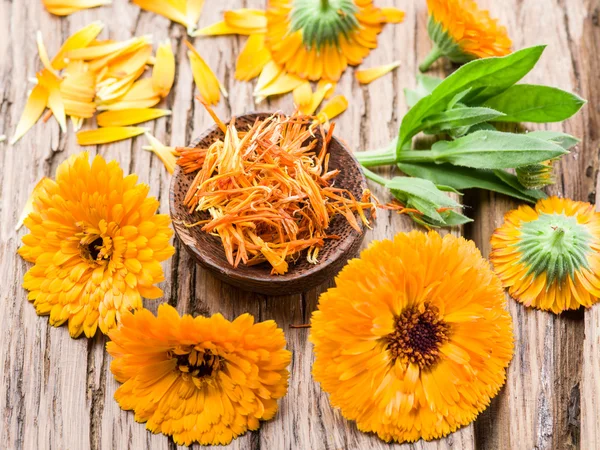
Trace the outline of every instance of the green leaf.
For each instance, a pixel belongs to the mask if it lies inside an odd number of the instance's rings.
[[[500,122],[527,122],[542,123],[562,121],[574,115],[586,102],[576,95],[553,87],[537,85],[519,84],[510,87],[500,94],[487,100],[483,105],[505,113],[505,115],[494,120]]]
[[[499,94],[517,82],[533,68],[546,46],[535,46],[518,51],[503,57],[492,57],[474,60],[462,66],[449,76],[434,89],[430,95],[424,97],[415,104],[404,117],[400,127],[398,145],[398,151],[418,133],[423,119],[433,114],[445,111],[450,103],[457,94],[467,89],[472,89],[463,100],[467,104],[479,104],[490,98]]]
[[[429,134],[437,134],[441,132],[485,122],[492,120],[496,120],[504,114],[489,108],[481,107],[459,107],[430,116],[423,121],[422,130]]]
[[[552,159],[568,152],[554,143],[523,134],[517,134],[494,131],[478,131],[452,141],[438,141],[432,146],[431,155],[434,161],[441,163],[446,162],[456,165],[475,168],[492,169],[514,168]],[[402,152],[402,158],[408,153],[429,153],[420,151]]]
[[[502,180],[492,171],[455,166],[448,164],[422,163],[399,163],[397,165],[400,170],[407,175],[426,179],[439,186],[444,185],[452,187],[458,190],[477,188],[492,191],[525,201],[533,203],[538,199],[534,195],[545,194],[541,191],[534,191],[535,194],[531,193],[520,185],[516,188],[509,185]]]
[[[419,178],[407,177],[395,177],[387,182],[386,187],[392,190],[401,191],[404,195],[425,200],[433,204],[437,205],[438,208],[445,207],[460,207],[460,204],[445,194],[435,186],[435,184],[428,180]]]
[[[569,150],[581,141],[577,138],[568,134],[560,132],[545,130],[537,130],[527,133],[527,136],[533,137],[545,140],[556,144],[560,146],[565,150]]]
[[[409,108],[413,106],[422,98],[430,94],[443,80],[440,78],[426,75],[422,74],[418,74],[416,78],[417,78],[417,87],[413,90],[406,88],[404,90],[405,95],[407,104]]]

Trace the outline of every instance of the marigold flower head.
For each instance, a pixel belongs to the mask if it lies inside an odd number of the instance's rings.
[[[356,259],[351,260],[336,279],[336,285],[320,297],[318,310],[313,313],[310,339],[313,343],[316,357],[313,369],[314,377],[329,394],[332,405],[340,408],[343,416],[354,421],[362,432],[375,432],[383,440],[401,442],[439,438],[471,422],[488,405],[505,381],[505,372],[513,353],[513,339],[511,318],[505,308],[505,297],[500,283],[472,241],[450,235],[442,237],[437,232],[414,232],[397,234],[394,240],[375,241]]]
[[[599,301],[600,294],[600,213],[596,213],[592,204],[554,197],[539,200],[534,208],[524,205],[506,214],[504,224],[495,231],[491,239],[492,250],[490,256],[494,269],[513,298],[525,305],[557,313],[571,309],[578,309],[581,305],[588,307]]]
[[[161,262],[172,256],[174,249],[169,243],[172,232],[168,215],[156,214],[159,204],[155,198],[148,196],[149,186],[137,183],[137,175],[123,176],[123,172],[116,161],[108,163],[98,154],[90,164],[85,152],[72,156],[58,167],[55,180],[44,179],[32,195],[33,210],[23,222],[31,232],[23,237],[23,246],[17,251],[24,259],[35,264],[24,276],[24,286],[39,315],[49,315],[50,325],[59,326],[67,322],[71,337],[77,337],[82,333],[91,338],[99,327],[104,334],[115,327],[124,313],[142,307],[142,298],[159,298],[163,291],[153,285],[164,280]]]
[[[428,33],[434,44],[433,49],[419,68],[424,72],[441,56],[447,56],[452,62],[463,63],[478,58],[507,55],[510,51],[512,44],[505,27],[498,24],[497,20],[492,18],[487,10],[480,10],[474,0],[427,0],[429,12]]]
[[[292,354],[285,349],[286,342],[283,331],[271,320],[255,324],[252,315],[243,314],[231,322],[219,314],[208,317],[179,316],[175,309],[167,304],[160,304],[157,317],[145,309],[122,317],[122,326],[110,332],[111,341],[107,345],[107,350],[115,358],[110,369],[121,384],[115,393],[115,398],[123,410],[134,410],[136,422],[146,422],[147,430],[172,436],[177,445],[189,445],[194,441],[202,445],[227,444],[234,438],[259,427],[259,421],[271,419],[277,411],[277,400],[286,394],[288,382],[287,368]]]

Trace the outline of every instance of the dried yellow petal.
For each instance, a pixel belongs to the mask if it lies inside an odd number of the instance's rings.
[[[52,60],[52,65],[56,70],[60,70],[67,66],[65,59],[69,51],[86,47],[97,37],[104,27],[103,23],[99,21],[90,24],[71,35],[62,45],[58,52]]]
[[[25,106],[24,110],[18,123],[13,137],[9,143],[13,144],[18,141],[37,121],[45,109],[48,102],[48,92],[45,87],[38,84],[32,89]]]
[[[145,133],[148,129],[144,127],[105,127],[96,129],[80,131],[76,134],[78,144],[82,146],[89,145],[96,145],[109,143],[131,138]]]
[[[102,113],[97,116],[97,122],[100,127],[115,127],[133,125],[159,118],[164,116],[171,115],[171,111],[164,109],[138,108],[133,108],[131,109],[127,109],[115,111],[107,111]]]
[[[156,59],[152,74],[152,86],[154,91],[162,97],[167,97],[174,82],[175,74],[175,60],[170,41],[168,40],[159,45],[156,54]]]
[[[346,98],[342,95],[337,95],[330,100],[322,109],[317,116],[317,118],[320,123],[324,123],[332,119],[340,114],[346,110],[348,106],[348,102]]]
[[[157,139],[149,133],[147,132],[144,134],[149,141],[151,145],[141,147],[145,150],[152,151],[163,163],[170,174],[173,174],[176,164],[176,158],[174,154],[175,148],[173,147],[168,147],[164,145]]]
[[[51,180],[47,177],[44,177],[38,181],[27,200],[21,214],[15,227],[15,231],[18,231],[23,225],[24,221],[33,210],[33,202],[37,191],[40,187],[46,180]]]
[[[248,81],[259,75],[264,67],[271,59],[271,54],[265,44],[265,33],[260,33],[251,35],[244,46],[237,59],[236,66],[235,78],[244,81]]]
[[[43,3],[46,9],[52,14],[60,16],[65,16],[81,10],[111,4],[112,0],[43,0]]]
[[[227,96],[227,92],[218,80],[214,73],[197,51],[187,40],[186,44],[190,50],[188,54],[195,83],[199,90],[202,98],[209,104],[217,104],[220,99],[220,91],[222,91],[224,96]]]
[[[366,69],[360,69],[355,72],[355,76],[359,83],[363,84],[367,84],[390,72],[396,68],[400,66],[400,61],[396,61],[389,64]]]

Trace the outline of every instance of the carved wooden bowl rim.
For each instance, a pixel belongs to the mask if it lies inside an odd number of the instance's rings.
[[[359,219],[360,233],[353,229],[344,218],[337,216],[332,221],[329,230],[343,237],[339,240],[327,239],[319,254],[318,264],[310,264],[305,261],[304,253],[296,262],[290,262],[288,273],[281,275],[270,275],[271,266],[266,263],[248,267],[241,264],[236,269],[227,262],[219,238],[202,231],[200,226],[187,228],[184,223],[192,223],[203,217],[195,211],[191,216],[181,202],[188,189],[195,174],[185,174],[180,167],[176,166],[171,182],[169,196],[170,213],[176,235],[195,260],[222,280],[246,290],[273,295],[285,295],[308,290],[336,275],[349,258],[353,257],[364,239],[365,227]],[[351,152],[339,139],[333,137],[329,144],[330,160],[330,169],[340,168],[337,164],[339,158],[346,166],[333,183],[338,187],[349,189],[358,200],[367,184],[358,162]],[[219,136],[223,137],[223,132],[214,124],[191,143],[191,147],[207,147]],[[235,118],[237,127],[252,123],[257,118],[265,118],[273,114],[264,112],[249,112]],[[341,175],[351,171],[355,173],[351,181]],[[325,278],[323,271],[331,271]],[[370,219],[369,211],[365,212]],[[218,250],[214,249],[217,243]],[[323,139],[319,134],[318,139]]]

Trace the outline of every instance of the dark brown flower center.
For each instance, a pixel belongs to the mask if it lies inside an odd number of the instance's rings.
[[[97,260],[98,256],[99,256],[100,250],[103,245],[103,238],[99,237],[96,239],[87,246],[88,251],[90,256],[93,260]]]
[[[417,365],[422,369],[428,368],[437,362],[441,345],[447,341],[449,337],[450,326],[441,319],[438,308],[429,303],[406,308],[395,320],[395,330],[387,336],[387,350],[391,353],[394,363],[398,358]]]
[[[175,358],[177,362],[177,368],[182,372],[191,375],[192,377],[199,378],[214,376],[218,370],[220,370],[222,363],[222,358],[209,352],[202,352],[195,350],[193,350],[188,353],[180,354],[172,353],[172,358]]]
[[[110,260],[112,252],[112,242],[110,238],[104,239],[100,236],[88,235],[81,233],[80,242],[79,246],[81,257],[85,260],[91,263],[99,263]]]

